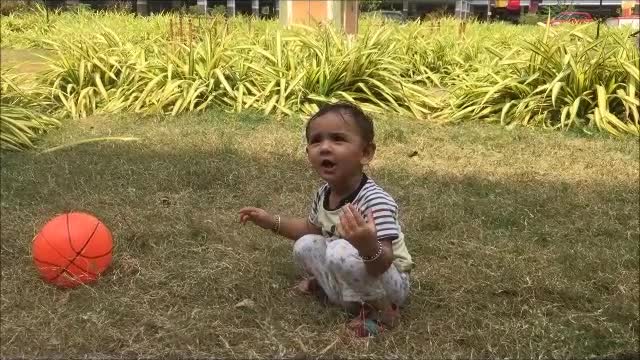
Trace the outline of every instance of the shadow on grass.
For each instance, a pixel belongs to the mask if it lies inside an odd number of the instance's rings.
[[[2,334],[21,332],[9,342],[3,334],[2,354],[53,354],[65,346],[74,354],[108,351],[153,355],[167,354],[176,349],[197,349],[198,353],[230,355],[228,346],[239,351],[273,354],[274,336],[255,327],[260,321],[279,323],[278,341],[296,349],[296,337],[287,335],[298,326],[311,326],[311,331],[302,337],[311,342],[330,335],[336,320],[314,306],[308,310],[308,299],[293,300],[285,294],[296,278],[290,259],[290,244],[255,228],[237,224],[237,211],[244,206],[260,206],[278,213],[305,216],[319,181],[303,159],[284,151],[261,156],[240,152],[230,142],[211,151],[191,150],[181,152],[136,144],[103,144],[79,147],[44,155],[4,154],[2,161]],[[399,202],[408,245],[418,264],[413,274],[413,299],[406,311],[407,324],[394,334],[403,357],[474,351],[478,354],[508,356],[528,350],[530,354],[557,350],[569,356],[602,355],[633,348],[632,334],[639,333],[632,302],[633,274],[637,275],[638,189],[631,181],[625,184],[559,183],[524,174],[498,181],[484,178],[433,173],[419,176],[408,169],[381,168],[372,175]],[[71,209],[95,213],[115,234],[114,266],[97,285],[73,293],[60,308],[61,293],[42,287],[29,260],[29,243],[36,231],[53,215]],[[256,312],[245,312],[232,306],[247,297],[258,302]],[[380,342],[370,350],[380,355],[390,351]],[[337,356],[354,355],[348,347],[334,349]],[[77,320],[88,313],[98,318],[92,323]],[[605,319],[589,316],[598,311]]]

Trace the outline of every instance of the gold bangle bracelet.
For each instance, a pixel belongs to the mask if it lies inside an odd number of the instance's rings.
[[[281,219],[280,215],[276,215],[275,217],[276,219],[276,223],[273,229],[272,230],[274,233],[279,234],[279,232],[281,224]]]

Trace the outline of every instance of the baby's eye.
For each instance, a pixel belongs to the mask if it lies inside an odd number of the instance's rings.
[[[342,142],[346,141],[346,137],[342,135],[337,134],[332,136],[332,140],[336,142]]]

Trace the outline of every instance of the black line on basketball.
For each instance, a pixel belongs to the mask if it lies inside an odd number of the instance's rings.
[[[86,273],[94,276],[98,276],[100,274],[92,272],[83,268],[83,267],[79,265],[74,262],[72,264],[80,269]],[[70,263],[69,265],[71,265]]]
[[[96,224],[90,236],[85,242],[82,247],[79,251],[74,248],[71,239],[70,233],[69,214],[67,214],[67,226],[68,238],[69,244],[71,248],[76,254],[77,255],[73,258],[75,259],[80,254],[81,254],[84,249],[91,239],[95,233],[100,223],[99,220]]]
[[[76,255],[73,260],[75,260],[78,256],[82,254],[82,252],[86,247],[89,243],[92,238],[95,234],[99,225],[100,225],[100,222],[97,222],[90,236],[86,241],[82,247],[79,252],[76,252]]]
[[[50,263],[45,261],[43,261],[34,257],[34,261],[35,261],[42,264],[52,266],[58,269],[55,270],[60,270],[61,273],[64,269],[64,268],[57,264]],[[52,281],[61,275],[58,272],[55,276],[50,279],[50,281]]]
[[[80,266],[75,263],[75,261],[78,257],[82,255],[82,252],[86,247],[89,243],[92,238],[95,234],[99,225],[100,225],[100,222],[97,222],[90,236],[86,241],[82,247],[79,252],[76,252],[76,255],[71,261],[65,268],[65,270],[66,270],[68,266],[72,264],[84,271],[88,273],[91,273]]]
[[[39,259],[34,257],[34,261],[45,264],[45,265],[49,265],[54,266],[58,268],[63,269],[63,267],[57,264],[52,263],[45,261]]]
[[[68,263],[58,275],[51,280],[52,281],[58,278],[62,273],[66,272],[70,274],[67,268],[72,264],[77,267],[83,271],[92,275],[97,276],[97,274],[92,273],[75,263],[75,261],[90,241],[95,234],[100,223],[98,220],[95,227],[91,235],[86,241],[82,247],[79,252],[75,251],[72,245],[70,238],[70,232],[68,218],[69,215],[67,213],[67,224],[68,236],[69,242],[71,247],[76,253],[75,257]]]
[[[94,259],[102,257],[107,255],[111,253],[113,249],[113,245],[109,250],[109,251],[102,255],[94,256],[87,256],[83,254],[82,253],[82,252],[86,246],[87,244],[88,246],[89,241],[93,236],[97,230],[98,226],[100,225],[100,221],[99,220],[91,235],[87,241],[83,246],[80,251],[76,251],[70,239],[70,232],[68,220],[67,221],[67,227],[69,234],[69,239],[70,245],[73,251],[76,252],[76,257],[74,257],[74,261],[77,257],[77,255],[81,255],[85,258],[90,259]]]
[[[56,247],[54,247],[44,235],[45,234],[41,232],[40,234],[49,246],[63,259],[67,261],[71,261],[69,259],[61,254]],[[52,281],[56,279],[63,273],[66,268],[66,267],[70,265],[70,263],[65,266],[65,267],[59,266],[61,269],[61,271],[53,278],[50,280]]]
[[[62,258],[68,261],[70,260],[70,259],[60,253],[57,248],[53,246],[43,233],[40,233],[40,234],[45,240],[50,247]]]
[[[81,266],[77,264],[73,261],[71,261],[53,278],[49,281],[53,281],[55,280],[61,275],[64,273],[69,273],[67,274],[74,275],[69,272],[68,267],[73,264],[75,266],[84,272],[90,275],[98,277],[97,276],[100,274],[94,273],[85,269]]]
[[[105,253],[100,255],[93,256],[89,256],[82,254],[80,255],[83,257],[87,259],[95,259],[103,257],[108,255],[112,253],[113,246],[110,250]]]
[[[66,222],[67,230],[68,240],[70,247],[76,254],[78,253],[73,246],[71,239],[70,230],[69,217],[69,213],[67,213],[65,214],[66,218]]]
[[[94,228],[92,233],[89,238],[78,252],[76,249],[75,249],[71,240],[70,232],[69,215],[68,213],[67,216],[67,228],[68,238],[69,244],[71,248],[76,254],[76,255],[81,254],[82,251],[86,246],[91,238],[95,233],[99,224],[100,224],[100,221],[97,222],[95,227]]]

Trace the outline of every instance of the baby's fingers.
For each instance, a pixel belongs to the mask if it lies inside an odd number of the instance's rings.
[[[241,214],[248,214],[254,212],[259,209],[252,207],[246,207],[239,210],[240,215]]]
[[[246,207],[244,208],[243,208],[239,211],[241,222],[246,222],[250,217],[255,216],[256,210],[258,209],[250,207]]]
[[[340,215],[339,220],[339,224],[341,229],[341,233],[345,236],[349,234],[353,231],[353,227],[350,220],[351,220],[349,216],[346,212],[344,212]]]
[[[359,211],[353,204],[349,203],[348,208],[352,216],[353,220],[356,225],[361,226],[365,224],[365,221]]]
[[[240,216],[240,220],[243,224],[246,223],[247,220],[251,220],[255,218],[257,212],[254,210],[248,209],[250,210],[248,210],[241,212]]]

